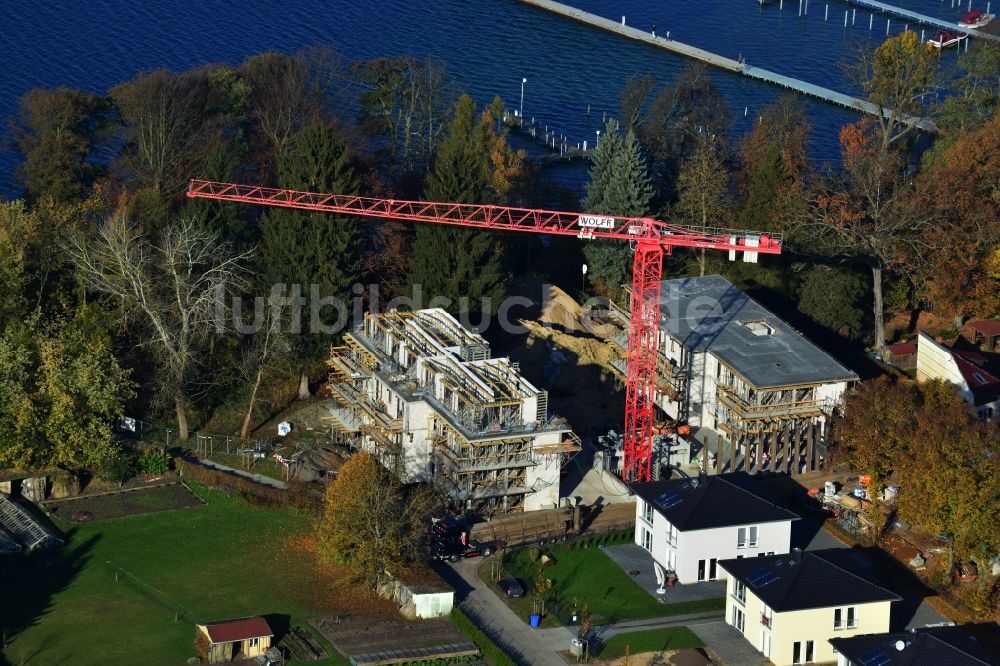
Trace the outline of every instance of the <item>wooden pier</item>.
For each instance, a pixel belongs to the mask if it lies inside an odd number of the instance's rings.
[[[1000,42],[1000,36],[979,30],[960,26],[956,23],[947,21],[915,12],[907,9],[874,0],[845,0],[847,4],[903,18],[919,24],[928,25],[955,32],[963,32],[972,37]]]
[[[868,101],[758,67],[752,67],[733,59],[659,35],[655,36],[648,31],[642,30],[551,0],[518,0],[523,3],[548,11],[593,27],[617,34],[680,55],[700,61],[717,68],[799,92],[826,102],[871,115],[887,115],[888,111]],[[929,118],[911,117],[903,122],[908,125],[915,125],[921,130],[934,132],[938,129]],[[881,5],[870,0],[852,0],[859,4],[866,3]]]

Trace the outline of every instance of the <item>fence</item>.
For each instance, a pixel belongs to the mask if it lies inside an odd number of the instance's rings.
[[[275,448],[275,440],[271,438],[259,438],[247,439],[226,435],[215,435],[192,430],[185,445],[191,446],[198,455],[209,456],[216,452],[248,455],[259,454],[267,454]],[[179,443],[176,429],[125,416],[116,426],[116,432],[121,435],[138,441],[158,444],[168,448]]]

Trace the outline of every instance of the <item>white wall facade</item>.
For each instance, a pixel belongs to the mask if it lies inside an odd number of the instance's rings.
[[[636,501],[636,518],[635,543],[648,550],[656,561],[667,570],[675,572],[681,584],[697,583],[701,580],[714,580],[726,578],[726,573],[713,562],[740,557],[753,557],[770,554],[786,554],[790,551],[791,519],[780,521],[739,525],[708,529],[683,531],[672,529],[668,520],[654,508],[652,512],[652,522],[647,520],[648,511],[646,501],[640,498]],[[747,528],[746,545],[741,547],[739,541],[740,527]],[[749,527],[756,527],[757,536],[756,545],[750,545]]]

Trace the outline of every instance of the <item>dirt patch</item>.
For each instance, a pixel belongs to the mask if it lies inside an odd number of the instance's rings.
[[[468,641],[467,637],[446,618],[439,618],[413,621],[356,617],[339,618],[329,617],[309,622],[312,626],[338,650],[345,657],[358,654],[425,647]]]
[[[68,522],[87,522],[93,520],[103,520],[170,510],[201,506],[204,502],[183,483],[176,482],[74,498],[43,503],[44,508],[53,515]]]

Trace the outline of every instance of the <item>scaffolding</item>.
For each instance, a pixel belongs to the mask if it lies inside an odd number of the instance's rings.
[[[525,498],[558,484],[562,467],[581,446],[565,420],[548,415],[548,393],[538,390],[520,375],[518,366],[505,358],[491,358],[489,345],[482,336],[468,331],[442,309],[366,315],[362,323],[345,336],[343,345],[330,350],[329,392],[339,405],[330,411],[341,432],[356,434],[361,445],[377,454],[388,468],[402,471],[408,463],[415,470],[426,470],[426,477],[443,489],[455,507],[490,513],[524,510]]]

